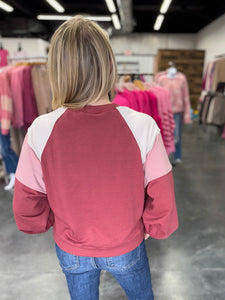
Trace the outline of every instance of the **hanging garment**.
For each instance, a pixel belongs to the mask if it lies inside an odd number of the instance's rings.
[[[221,137],[221,138],[225,139],[225,124],[223,130]]]
[[[183,114],[183,122],[186,124],[191,123],[190,106],[190,101],[189,97],[188,84],[184,74],[182,75],[178,74],[177,76],[173,78],[169,78],[166,74],[162,74],[158,79],[157,83],[158,82],[160,86],[164,87],[170,91],[171,97],[172,110],[173,114],[175,113],[182,112]]]
[[[13,98],[13,104],[15,113],[13,117],[13,125],[15,128],[19,128],[23,126],[26,129],[31,125],[33,121],[38,115],[37,107],[33,87],[31,76],[31,72],[32,66],[21,66],[14,68],[11,72],[11,86]]]
[[[123,93],[117,93],[112,102],[121,106],[125,106],[131,108],[132,108],[132,105],[130,101],[129,102],[129,98],[123,96]]]
[[[225,96],[223,95],[215,95],[213,98],[214,103],[212,115],[212,123],[213,125],[222,126],[225,124]]]
[[[150,107],[151,115],[152,117],[156,122],[161,131],[162,136],[163,136],[163,132],[162,123],[161,117],[159,115],[157,103],[158,100],[156,95],[155,95],[153,91],[147,90],[143,92],[147,95]]]
[[[34,120],[34,119],[38,117],[38,113],[37,108],[35,96],[32,82],[31,73],[32,66],[26,66],[23,70],[22,84],[23,86],[23,101],[24,121],[24,128],[27,129],[31,125]]]
[[[215,63],[214,61],[207,63],[207,66],[204,78],[203,77],[202,90],[211,91],[212,89],[212,87],[213,75],[215,67]]]
[[[220,82],[225,82],[225,59],[221,59],[221,60],[216,61],[214,71],[212,83],[212,91],[214,91],[215,92],[217,88],[217,84]]]
[[[22,72],[25,67],[24,66],[20,66],[15,68],[8,72],[11,79],[11,88],[13,100],[13,107],[14,113],[13,115],[12,126],[16,128],[20,128],[24,126],[24,120],[23,101],[23,77]]]
[[[7,56],[8,58],[9,53],[8,51],[4,49],[0,49],[0,67],[3,67],[8,65]]]
[[[207,114],[208,116],[208,111],[210,106],[210,102],[211,102],[213,96],[209,94],[207,95],[206,95],[202,104],[200,112],[200,123],[202,124],[206,124]]]
[[[125,90],[116,94],[122,97],[121,99],[117,96],[114,98],[113,103],[116,103],[122,106],[126,106],[131,108],[139,112],[145,113],[151,116],[156,122],[161,131],[161,133],[166,150],[168,154],[175,151],[174,138],[174,134],[175,124],[172,112],[171,103],[171,99],[170,92],[166,89],[162,87],[154,85],[153,88],[150,84],[145,88],[148,88],[144,91],[137,90],[129,91]]]
[[[52,109],[52,96],[49,78],[46,65],[34,65],[31,70],[32,82],[35,95],[36,103],[38,111],[38,114],[41,115],[50,112]]]
[[[151,90],[154,92],[157,97],[157,105],[160,118],[161,116],[162,124],[162,128],[164,145],[165,145],[168,155],[171,153],[175,151],[174,136],[175,124],[172,112],[170,92],[164,88],[163,88],[159,86],[154,86]]]
[[[216,98],[212,97],[210,102],[209,103],[208,110],[205,121],[206,124],[212,124],[213,121],[213,117],[215,105],[215,99]]]
[[[11,126],[13,110],[12,96],[10,88],[10,84],[9,79],[7,74],[8,66],[0,71],[0,117],[1,129],[1,133],[6,136],[9,132],[10,126]]]
[[[10,133],[6,134],[2,134],[2,130],[0,133],[0,144],[1,152],[5,167],[8,174],[15,173],[16,171],[17,166],[18,162],[18,157],[14,151],[12,150],[10,138]],[[1,128],[1,123],[0,126]]]
[[[22,58],[23,59],[27,57],[28,56],[26,51],[24,50],[18,50],[14,52],[14,57],[17,58]],[[19,61],[18,59],[17,61]]]
[[[127,99],[129,99],[130,106],[129,107],[137,111],[140,111],[140,106],[133,92],[131,91],[129,91],[125,89],[122,94],[124,98],[125,97]]]

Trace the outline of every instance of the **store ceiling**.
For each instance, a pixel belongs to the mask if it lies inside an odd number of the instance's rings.
[[[37,14],[56,14],[53,8],[44,0],[4,0],[9,4],[14,7],[14,11],[10,14],[0,9],[0,35],[4,37],[40,37],[48,40],[52,33],[61,23],[58,21],[41,21],[37,20]],[[159,32],[164,33],[195,33],[207,25],[220,16],[225,13],[225,0],[173,0],[167,13],[163,24]],[[123,21],[130,24],[129,30],[113,31],[113,34],[125,34],[129,32],[154,32],[153,27],[161,5],[162,0],[113,0],[117,5],[118,11],[121,3],[124,10],[129,9],[131,13],[128,14],[124,11],[125,18],[128,15],[132,18]],[[81,0],[77,1],[69,0],[58,0],[65,8],[65,14],[73,15],[85,13],[91,15],[110,15],[104,0]],[[113,27],[112,22],[106,22],[102,24],[104,28]],[[130,3],[128,8],[128,3]]]

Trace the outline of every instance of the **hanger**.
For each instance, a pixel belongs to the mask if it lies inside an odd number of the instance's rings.
[[[22,51],[22,48],[21,43],[18,43],[18,51]]]

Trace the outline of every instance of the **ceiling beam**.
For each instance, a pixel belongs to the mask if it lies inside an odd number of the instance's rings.
[[[185,12],[193,12],[204,11],[204,6],[194,6],[186,5],[188,6],[178,5],[172,5],[169,10],[168,12],[184,11]],[[133,6],[134,11],[140,12],[144,11],[159,12],[160,6],[161,5],[153,5],[149,4],[145,5],[138,4]]]
[[[62,5],[66,8],[64,9],[67,9],[84,10],[82,9],[87,10],[89,11],[92,10],[106,10],[108,11],[107,7],[104,3],[102,4],[86,3],[82,3],[71,2],[67,3],[65,3]]]

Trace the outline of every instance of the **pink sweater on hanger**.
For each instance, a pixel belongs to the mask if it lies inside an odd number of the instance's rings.
[[[127,98],[129,101],[130,105],[129,107],[137,111],[139,111],[139,105],[135,96],[133,92],[134,91],[129,91],[125,89],[123,93],[122,92],[123,97]]]
[[[163,135],[163,131],[161,117],[160,117],[158,112],[157,101],[158,101],[156,96],[152,91],[146,90],[145,93],[147,96],[149,100],[151,112],[151,115],[156,122],[161,131],[162,137]]]
[[[23,102],[23,91],[22,76],[22,72],[25,67],[24,66],[20,66],[12,69],[9,73],[11,80],[11,87],[13,99],[13,105],[14,111],[12,123],[13,127],[18,128],[19,128],[23,127],[24,123],[24,119]]]
[[[9,66],[0,71],[0,117],[1,129],[1,133],[5,135],[9,133],[9,130],[11,125],[13,110],[12,100],[12,96],[10,88],[10,84],[7,72],[9,70]]]
[[[168,77],[167,74],[163,74],[158,78],[158,82],[160,86],[164,87],[170,91],[171,97],[172,110],[173,114],[178,113],[183,113],[183,120],[185,124],[191,123],[190,106],[190,100],[189,95],[188,84],[185,76],[178,75],[173,78]]]
[[[131,109],[131,104],[128,98],[123,96],[123,93],[119,92],[120,93],[117,93],[112,102],[113,103],[117,104],[121,106],[123,106],[130,107]]]
[[[37,116],[38,118],[38,113],[36,101],[33,86],[32,80],[31,73],[32,66],[26,66],[22,71],[22,77],[23,97],[23,109],[24,115],[23,113],[24,123],[24,128],[27,129],[32,123]]]
[[[5,49],[0,49],[0,67],[3,67],[8,65],[8,61],[7,58],[9,54],[9,52]]]
[[[23,125],[26,130],[30,126],[33,121],[38,115],[37,107],[34,93],[31,75],[31,66],[21,66],[14,68],[11,72],[11,84],[13,99],[14,110],[13,123],[13,127],[18,128],[23,127]]]
[[[157,103],[158,111],[162,121],[163,134],[163,138],[164,144],[168,155],[169,154],[175,152],[174,136],[175,124],[172,112],[171,103],[171,99],[170,92],[164,88],[163,88],[159,86],[155,86],[150,89],[154,92],[157,97]]]

